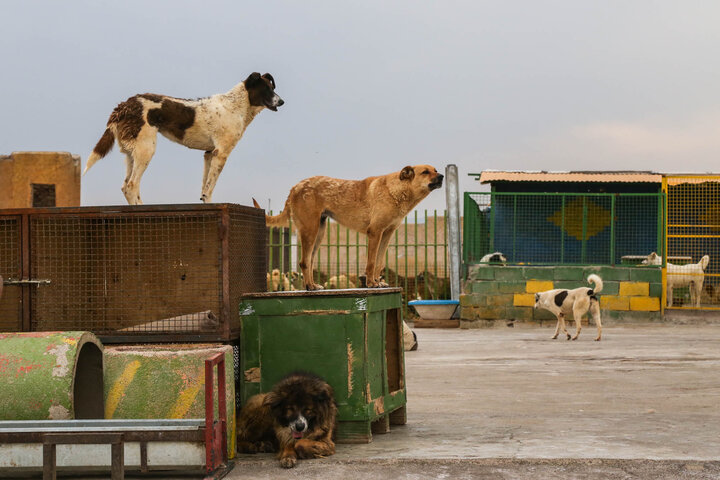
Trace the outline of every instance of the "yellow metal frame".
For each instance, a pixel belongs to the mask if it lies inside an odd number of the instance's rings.
[[[662,301],[661,310],[664,314],[665,308],[691,310],[720,310],[720,306],[701,305],[700,307],[690,306],[679,306],[667,307],[667,260],[670,247],[670,239],[687,239],[708,238],[717,239],[720,244],[720,234],[700,234],[688,233],[670,234],[673,228],[689,229],[694,228],[716,228],[720,233],[720,224],[716,225],[705,222],[693,224],[685,222],[671,225],[670,211],[677,207],[677,202],[687,210],[691,208],[699,209],[706,208],[712,203],[705,198],[696,198],[690,199],[689,197],[677,199],[672,191],[672,187],[684,184],[720,183],[720,175],[664,175],[662,181],[662,190],[665,194],[666,200],[666,206],[664,214],[665,236],[665,247],[663,251],[662,282]],[[719,273],[704,273],[705,277],[720,277]],[[720,258],[711,257],[711,261],[719,262]],[[698,254],[702,257],[702,252],[681,252]],[[701,259],[693,257],[693,263]]]
[[[662,182],[662,190],[665,196],[665,206],[663,214],[664,218],[663,222],[664,228],[664,241],[663,252],[662,275],[661,313],[664,315],[667,302],[667,271],[666,264],[667,266],[668,232],[668,207],[669,197],[668,192],[667,177],[663,175]]]

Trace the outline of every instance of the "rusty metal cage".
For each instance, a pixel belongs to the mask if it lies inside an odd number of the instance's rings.
[[[230,341],[239,335],[237,304],[242,293],[264,291],[267,254],[265,219],[262,210],[231,204],[165,205],[122,207],[92,207],[0,210],[0,274],[5,278],[5,288],[0,303],[0,330],[9,331],[87,330],[95,333],[105,342]]]

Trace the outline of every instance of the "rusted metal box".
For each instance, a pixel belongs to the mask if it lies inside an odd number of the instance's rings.
[[[240,304],[241,337],[240,343],[241,400],[243,404],[254,394],[268,391],[285,375],[297,370],[307,371],[323,377],[333,388],[338,406],[338,421],[337,441],[341,443],[366,443],[372,440],[372,433],[389,432],[390,424],[406,424],[406,398],[402,318],[402,288],[360,289],[255,293],[244,295]]]
[[[241,293],[264,290],[266,283],[267,246],[264,212],[259,209],[231,204],[116,206],[0,210],[0,273],[4,278],[5,287],[0,303],[0,331],[58,331],[81,330],[94,332],[104,343],[190,341],[208,342],[234,340],[239,334],[238,305]]]

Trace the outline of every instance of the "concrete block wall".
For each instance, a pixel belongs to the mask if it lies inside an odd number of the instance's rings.
[[[460,328],[482,328],[510,322],[528,322],[540,324],[557,322],[555,316],[546,310],[533,309],[535,293],[556,288],[575,288],[588,285],[586,279],[592,272],[603,278],[604,288],[599,295],[603,322],[614,323],[626,323],[650,321],[661,319],[662,274],[660,268],[629,266],[592,266],[588,267],[572,266],[552,266],[548,267],[476,265],[470,267],[460,300]]]

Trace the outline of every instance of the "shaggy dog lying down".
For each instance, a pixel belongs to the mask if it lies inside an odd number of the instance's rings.
[[[333,437],[336,421],[337,409],[332,388],[321,378],[309,373],[295,372],[282,379],[267,393],[253,395],[243,407],[238,420],[238,451],[244,453],[277,452],[281,467],[290,468],[295,466],[298,458],[317,458],[331,455],[336,452]]]

